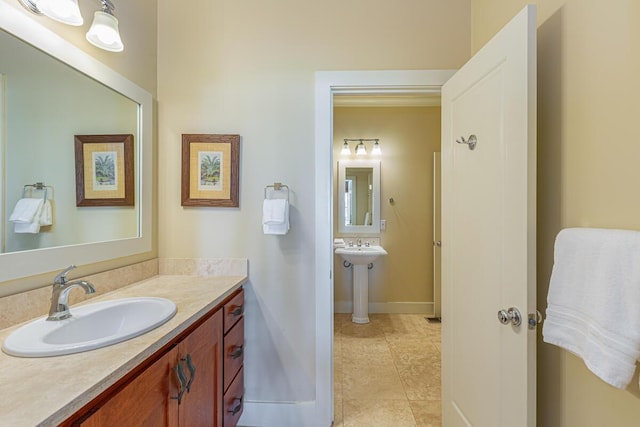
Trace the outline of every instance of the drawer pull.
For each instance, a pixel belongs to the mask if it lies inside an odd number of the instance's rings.
[[[183,358],[182,361],[186,362],[188,370],[189,370],[190,376],[189,380],[185,387],[188,393],[189,391],[190,393],[190,388],[195,378],[196,367],[194,365],[191,358],[190,354],[187,354],[186,358]]]
[[[177,397],[171,397],[171,399],[177,399],[179,405],[186,389],[185,385],[187,381],[186,376],[184,372],[180,363],[179,363],[171,369],[174,373],[174,376],[177,380],[180,386]]]
[[[238,398],[234,398],[233,400],[233,403],[238,403],[233,407],[227,411],[233,415],[236,415],[242,408],[242,397]]]
[[[233,360],[240,358],[243,354],[243,346],[241,345],[235,347],[235,351],[234,349],[230,354],[231,359],[235,359]]]
[[[243,314],[243,305],[239,305],[241,306],[238,306],[231,311],[230,314],[235,317],[239,316]]]

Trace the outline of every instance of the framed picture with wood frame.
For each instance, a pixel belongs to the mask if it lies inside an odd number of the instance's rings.
[[[134,206],[134,163],[133,134],[114,134],[112,135],[75,135],[76,196],[76,206]]]
[[[182,206],[219,207],[239,207],[239,153],[240,135],[204,134],[182,134],[182,171],[181,202]]]

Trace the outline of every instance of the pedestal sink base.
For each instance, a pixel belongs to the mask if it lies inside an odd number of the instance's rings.
[[[353,265],[353,308],[352,323],[363,324],[369,323],[368,308],[368,265],[357,265]]]

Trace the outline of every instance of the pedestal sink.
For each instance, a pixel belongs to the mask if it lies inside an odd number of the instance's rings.
[[[380,246],[356,246],[352,247],[344,247],[335,249],[335,253],[339,255],[347,262],[353,265],[353,309],[352,322],[362,324],[369,323],[368,310],[368,270],[370,265],[381,256],[387,255],[386,250]]]

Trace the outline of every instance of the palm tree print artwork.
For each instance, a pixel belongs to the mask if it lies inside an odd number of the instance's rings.
[[[113,190],[117,188],[117,161],[116,163],[117,154],[114,150],[107,152],[93,152],[94,178],[94,190]]]
[[[198,175],[199,177],[199,190],[212,191],[219,191],[223,188],[222,169],[223,157],[222,152],[201,151],[198,153],[199,159]]]

